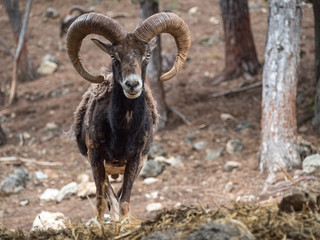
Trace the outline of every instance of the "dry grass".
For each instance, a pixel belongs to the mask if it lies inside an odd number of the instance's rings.
[[[124,222],[122,223],[116,222],[99,226],[98,225],[87,227],[83,224],[75,224],[67,223],[67,228],[63,230],[57,231],[50,230],[25,233],[19,230],[11,231],[4,227],[0,227],[0,239],[98,239],[114,239],[118,240],[131,239],[129,240],[141,239],[145,236],[158,231],[163,232],[167,230],[172,230],[175,235],[175,239],[185,239],[188,234],[197,230],[201,225],[215,221],[221,223],[232,224],[243,231],[253,236],[257,239],[297,239],[310,240],[320,239],[320,214],[316,211],[312,211],[306,206],[302,211],[289,213],[284,212],[280,212],[276,203],[261,204],[235,204],[231,210],[223,207],[216,211],[207,210],[200,207],[182,207],[178,209],[162,212],[153,220],[142,222],[142,224],[136,225]]]

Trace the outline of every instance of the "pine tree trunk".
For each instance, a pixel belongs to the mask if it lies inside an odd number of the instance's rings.
[[[300,59],[299,55],[300,51],[301,9],[301,0],[269,0],[269,23],[266,49],[265,52],[265,62],[263,72],[262,118],[261,123],[260,170],[265,171],[272,172],[279,169],[278,162],[287,169],[291,169],[300,166],[301,162],[298,151],[297,140],[297,134],[296,111],[295,105],[298,75],[297,70],[299,65]]]
[[[165,95],[163,86],[162,82],[158,81],[160,76],[162,72],[162,68],[161,45],[161,41],[160,36],[157,36],[157,46],[154,50],[151,55],[150,61],[147,69],[147,73],[149,77],[150,83],[150,87],[152,91],[154,97],[157,103],[157,109],[160,116],[160,120],[158,128],[164,127],[167,120],[167,106],[165,100]],[[142,21],[154,14],[159,12],[159,6],[158,1],[154,0],[140,0],[140,17]]]
[[[247,0],[220,0],[220,6],[223,22],[225,46],[225,69],[220,75],[215,78],[215,81],[219,82],[235,78],[244,75],[254,75],[258,73],[261,67],[260,63],[258,61],[250,25],[250,18],[248,10],[248,4]]]
[[[38,75],[34,67],[30,57],[28,53],[27,45],[27,41],[25,40],[21,51],[21,55],[18,64],[18,77],[20,82],[24,82],[31,81],[37,78],[39,76]],[[5,2],[7,13],[9,17],[11,26],[13,30],[14,38],[16,43],[18,43],[20,31],[22,26],[21,13],[19,9],[19,1],[17,0],[6,0],[3,2]]]
[[[314,0],[313,3],[314,19],[315,39],[315,69],[316,89],[315,99],[314,110],[314,114],[315,116],[313,121],[313,125],[318,132],[320,132],[320,1],[318,0]]]

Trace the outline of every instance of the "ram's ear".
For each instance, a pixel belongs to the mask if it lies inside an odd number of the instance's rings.
[[[149,45],[151,52],[156,48],[157,44],[157,36],[153,38],[149,41]]]
[[[110,54],[110,49],[112,45],[108,43],[101,42],[100,40],[94,38],[90,39],[92,40],[94,44],[100,48],[100,49],[109,54]]]

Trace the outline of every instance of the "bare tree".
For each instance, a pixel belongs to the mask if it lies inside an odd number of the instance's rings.
[[[6,145],[6,137],[4,132],[1,126],[1,123],[0,126],[0,146],[4,145],[5,143]]]
[[[248,4],[247,0],[220,0],[220,6],[223,22],[225,49],[225,68],[222,73],[215,77],[214,82],[215,84],[241,76],[245,77],[254,75],[258,73],[261,67],[260,63],[258,61],[251,29],[250,22],[250,18],[248,10]]]
[[[18,66],[18,77],[19,81],[23,82],[30,81],[35,79],[39,76],[38,75],[34,67],[28,52],[27,46],[27,42],[28,41],[24,40],[24,43],[21,49],[21,56],[19,57]],[[4,0],[6,8],[7,13],[9,17],[11,26],[12,27],[15,40],[17,44],[19,40],[19,36],[22,26],[21,13],[19,7],[19,1],[17,0]]]
[[[267,42],[265,53],[265,62],[263,72],[262,119],[261,124],[260,169],[263,171],[273,172],[279,169],[279,164],[287,169],[291,169],[300,165],[301,161],[298,151],[297,138],[296,105],[295,105],[298,75],[297,70],[299,65],[301,18],[302,13],[301,8],[301,0],[269,0],[269,16]]]
[[[314,23],[315,41],[315,73],[316,85],[317,83],[315,98],[314,111],[314,115],[313,126],[318,130],[316,131],[320,132],[320,1],[318,0],[313,0]]]
[[[157,36],[157,46],[154,50],[151,55],[150,62],[147,68],[147,73],[149,77],[150,82],[150,86],[154,97],[157,103],[157,110],[160,115],[159,128],[163,128],[167,120],[167,106],[165,100],[165,95],[163,85],[159,80],[162,70],[161,42],[160,36]],[[142,21],[154,14],[159,12],[159,5],[157,0],[140,0],[140,17]]]

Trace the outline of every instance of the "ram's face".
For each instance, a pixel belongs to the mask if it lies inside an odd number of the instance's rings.
[[[116,81],[122,86],[125,96],[130,99],[134,99],[140,96],[143,89],[146,71],[146,67],[149,61],[150,55],[150,48],[148,44],[140,41],[131,35],[129,35],[126,39],[118,44],[114,45],[110,48],[110,55],[112,60],[112,64],[114,76],[115,81]]]

